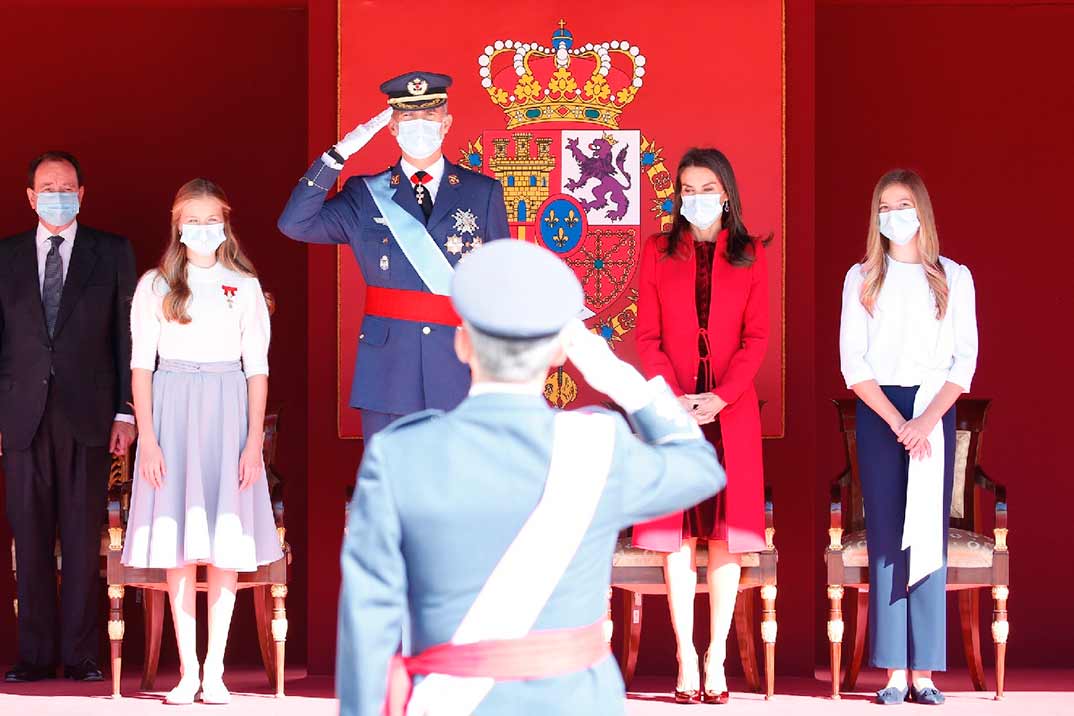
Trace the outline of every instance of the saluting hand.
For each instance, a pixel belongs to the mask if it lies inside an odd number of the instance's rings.
[[[393,111],[391,108],[387,108],[362,124],[357,126],[343,137],[335,146],[335,150],[346,159],[361,149],[384,127],[388,124]]]
[[[245,490],[263,475],[264,471],[263,464],[263,446],[261,440],[248,440],[241,454],[239,464],[240,492]]]
[[[138,450],[138,463],[140,476],[156,490],[162,487],[166,472],[162,450],[156,440],[140,440]]]

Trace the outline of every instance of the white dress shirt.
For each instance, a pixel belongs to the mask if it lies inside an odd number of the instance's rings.
[[[218,262],[208,269],[188,263],[188,283],[192,294],[187,310],[192,322],[185,324],[165,319],[163,313],[163,299],[168,290],[167,284],[154,268],[140,279],[134,295],[131,314],[132,350],[131,369],[155,370],[157,358],[201,363],[237,361],[241,359],[246,377],[268,374],[268,350],[270,339],[270,321],[267,305],[258,279],[228,269]]]
[[[420,171],[424,171],[432,178],[424,185],[435,203],[441,181],[444,173],[445,165],[445,160],[442,155],[432,166]],[[401,170],[405,177],[405,180],[411,183],[412,189],[414,185],[410,178],[420,170],[408,162],[405,158],[401,158],[400,162]]]
[[[58,248],[62,265],[62,275],[64,282],[67,275],[77,230],[77,220],[58,234],[54,234],[41,223],[37,225],[36,240],[38,259],[39,289],[43,291],[43,284],[47,256],[53,245],[49,240],[50,236],[57,235],[63,237],[64,241]]]
[[[63,281],[66,281],[78,226],[76,221],[58,234],[54,234],[42,224],[38,224],[36,234],[36,243],[38,263],[39,285],[39,290],[43,291],[43,285],[47,256],[52,247],[52,243],[49,238],[55,235],[63,237],[64,241],[58,248],[61,260]],[[135,420],[132,414],[118,413],[113,420],[133,424]]]
[[[928,285],[924,268],[920,263],[902,263],[888,257],[886,274],[871,317],[861,303],[860,298],[864,277],[860,263],[850,268],[846,276],[843,291],[840,342],[841,369],[848,387],[873,378],[881,385],[917,387],[938,370],[947,370],[947,380],[969,391],[976,366],[978,347],[974,284],[968,268],[944,257],[939,258],[951,286],[948,301],[949,324],[936,318],[935,300]]]

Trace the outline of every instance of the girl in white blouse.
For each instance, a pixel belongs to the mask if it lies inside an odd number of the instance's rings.
[[[893,704],[910,698],[921,703],[940,704],[945,699],[932,680],[932,671],[943,671],[946,664],[946,543],[954,470],[954,406],[958,396],[969,390],[978,357],[974,285],[968,268],[939,255],[939,243],[931,201],[920,176],[909,170],[894,170],[884,175],[874,189],[865,260],[849,269],[844,284],[840,339],[841,369],[847,385],[859,398],[856,421],[859,466],[865,511],[870,583],[869,606],[870,664],[888,670],[888,685],[876,694],[878,703]]]
[[[256,274],[230,227],[230,205],[221,189],[206,179],[195,179],[181,187],[173,204],[171,237],[158,268],[143,275],[132,302],[132,384],[139,435],[134,483],[123,560],[127,566],[165,569],[182,673],[180,682],[167,696],[168,703],[191,704],[199,690],[205,703],[227,703],[231,698],[223,682],[223,662],[239,571],[253,571],[282,557],[266,485],[262,451],[263,428],[268,382],[269,312]],[[196,646],[195,598],[197,565],[206,566],[208,594],[208,642],[203,674],[200,680]]]

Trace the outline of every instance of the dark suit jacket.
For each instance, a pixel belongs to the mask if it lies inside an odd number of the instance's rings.
[[[35,230],[0,241],[0,428],[4,449],[28,449],[44,412],[50,375],[55,379],[59,404],[78,441],[87,446],[107,445],[115,413],[131,413],[130,360],[131,356],[130,305],[136,281],[135,263],[132,247],[127,239],[79,225],[73,246],[53,339],[49,339],[41,297]]]

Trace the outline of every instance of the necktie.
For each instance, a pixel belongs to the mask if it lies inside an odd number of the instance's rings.
[[[433,201],[431,193],[425,185],[431,181],[432,177],[427,172],[418,170],[411,178],[417,202],[423,213],[426,221],[428,220],[431,214]]]
[[[53,244],[46,255],[44,276],[42,288],[42,298],[49,336],[53,336],[60,305],[63,286],[63,267],[59,247],[64,242],[64,238],[60,236],[50,236],[49,241]]]

